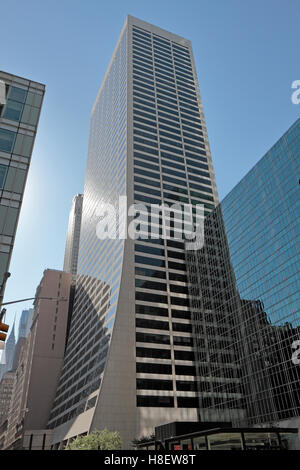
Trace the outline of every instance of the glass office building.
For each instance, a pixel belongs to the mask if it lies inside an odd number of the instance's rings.
[[[5,279],[4,274],[8,271],[13,248],[20,211],[22,203],[24,190],[31,158],[32,151],[37,129],[45,89],[45,85],[1,71],[0,72],[0,289]]]
[[[96,231],[101,204],[109,203],[116,208],[120,196],[127,196],[127,210],[133,203],[152,204],[203,204],[207,215],[219,203],[191,45],[186,39],[129,16],[126,21],[92,110],[84,196],[75,303],[64,364],[48,426],[54,429],[54,446],[67,442],[74,437],[100,427],[119,430],[124,441],[124,447],[130,447],[133,438],[152,433],[155,426],[171,421],[198,421],[198,403],[192,331],[183,241],[159,238],[119,239],[98,239]],[[158,215],[153,223],[162,234],[162,217]],[[118,228],[124,223],[123,214],[118,219]]]
[[[239,405],[247,413],[237,419],[231,414],[232,421],[239,425],[272,425],[279,422],[281,426],[300,427],[300,362],[299,358],[300,332],[300,191],[299,183],[300,165],[300,118],[290,128],[229,194],[206,220],[205,229],[206,241],[204,249],[190,255],[190,287],[192,292],[198,289],[198,300],[192,300],[196,328],[200,323],[205,321],[205,307],[211,310],[215,320],[215,326],[224,341],[222,346],[217,341],[207,344],[207,357],[211,367],[208,375],[212,381],[221,376],[225,377],[218,389],[219,393],[218,402],[211,396],[210,407],[220,412],[225,409],[230,410]],[[232,395],[232,389],[227,389],[225,383],[227,377],[227,382],[236,381],[241,397]],[[204,256],[208,262],[203,270]],[[215,240],[213,250],[210,243]],[[235,368],[235,376],[230,369]],[[198,357],[201,351],[198,344]]]

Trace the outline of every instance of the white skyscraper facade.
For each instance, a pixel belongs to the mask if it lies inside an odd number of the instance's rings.
[[[126,20],[92,110],[88,153],[85,180],[75,302],[64,363],[48,426],[54,429],[54,445],[58,446],[81,434],[106,427],[121,432],[124,448],[130,448],[132,439],[151,434],[155,426],[173,421],[197,421],[199,417],[199,398],[197,388],[191,316],[187,283],[184,241],[147,238],[100,239],[96,231],[102,204],[118,205],[120,195],[127,197],[127,212],[132,203],[153,204],[203,204],[206,215],[219,203],[191,43],[186,39],[129,16]],[[161,235],[163,220],[159,215],[154,221]],[[118,226],[122,225],[124,214],[117,218]]]

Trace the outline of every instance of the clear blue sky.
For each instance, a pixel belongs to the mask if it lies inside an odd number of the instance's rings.
[[[222,199],[300,115],[300,106],[291,103],[291,83],[300,78],[299,46],[300,42],[300,0],[110,0],[10,0],[1,2],[1,43],[0,68],[5,71],[45,83],[47,88],[22,210],[10,270],[13,276],[8,280],[5,301],[33,296],[45,268],[62,269],[68,216],[73,196],[83,189],[90,111],[126,16],[130,14],[187,38],[192,41],[220,198]],[[27,303],[8,308],[7,320],[11,321],[16,312],[18,318],[22,309],[31,305]]]

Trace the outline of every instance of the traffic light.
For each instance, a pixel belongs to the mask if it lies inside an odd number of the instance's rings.
[[[6,340],[7,334],[9,327],[10,326],[2,322],[2,320],[6,312],[6,309],[2,309],[1,313],[0,314],[0,341],[4,341],[3,342]]]
[[[9,325],[6,324],[1,322],[0,325],[0,341],[5,341],[7,336],[8,328],[9,330]]]

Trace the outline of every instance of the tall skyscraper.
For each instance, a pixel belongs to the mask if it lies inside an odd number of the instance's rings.
[[[24,190],[31,158],[32,151],[37,129],[45,88],[42,84],[7,73],[0,71],[0,290],[5,280],[4,274],[8,271],[14,243],[19,216],[22,203]]]
[[[70,212],[69,219],[66,241],[65,251],[64,262],[63,270],[68,273],[72,273],[73,277],[77,275],[78,253],[79,249],[80,233],[82,212],[83,198],[83,194],[77,194],[73,199],[72,207]]]
[[[207,362],[214,364],[207,374],[211,382],[218,379],[218,401],[210,400],[209,408],[216,413],[241,406],[246,410],[245,416],[235,416],[235,424],[240,425],[254,425],[290,427],[298,428],[300,437],[300,207],[299,181],[300,159],[300,120],[299,118],[205,220],[206,233],[218,241],[217,249],[221,262],[217,262],[206,239],[206,248],[197,253],[194,271],[199,277],[192,285],[198,284],[202,301],[209,303],[215,319],[215,331],[220,331],[220,339],[224,341],[221,348],[216,334],[214,342],[208,343],[206,348]],[[206,266],[210,267],[210,283],[206,285],[202,259],[204,251],[206,255]],[[199,304],[191,297],[194,310],[200,311]],[[225,360],[220,361],[220,352]],[[237,389],[233,387],[235,381]]]
[[[120,196],[127,196],[127,211],[133,203],[154,204],[204,204],[207,215],[219,202],[191,44],[188,40],[132,17],[128,15],[92,110],[85,183],[75,303],[64,364],[48,426],[54,429],[54,445],[94,429],[106,427],[120,431],[125,448],[130,448],[132,439],[153,433],[154,426],[172,421],[197,421],[199,404],[195,379],[196,375],[183,241],[156,239],[99,239],[96,232],[100,206],[105,202],[117,207]],[[162,218],[158,216],[153,221],[162,234]],[[124,218],[123,213],[118,221],[121,226]]]

